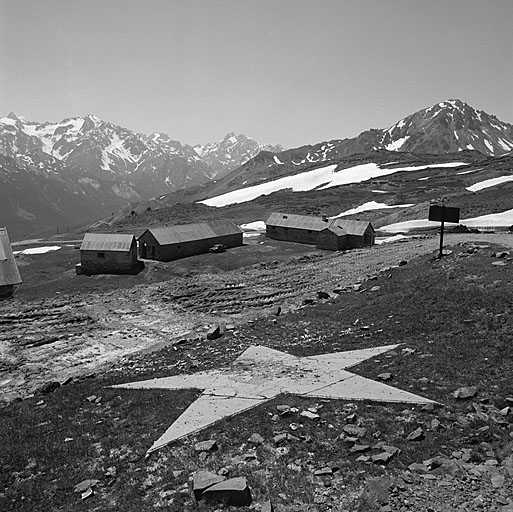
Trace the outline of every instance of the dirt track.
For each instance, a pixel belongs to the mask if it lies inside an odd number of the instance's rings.
[[[213,272],[177,277],[164,282],[105,292],[28,302],[17,301],[0,304],[0,395],[6,401],[19,396],[25,396],[50,380],[64,381],[67,377],[96,372],[101,366],[112,365],[123,356],[142,350],[174,343],[185,337],[201,337],[214,324],[241,324],[268,314],[270,307],[279,305],[285,311],[300,307],[305,299],[319,300],[318,291],[335,296],[334,292],[363,281],[385,268],[437,250],[439,242],[438,237],[412,239],[406,242],[384,245],[341,253],[315,252],[278,261],[266,262],[227,272]],[[468,241],[499,244],[513,248],[513,236],[507,234],[495,235],[454,234],[446,236],[446,245]],[[250,246],[238,250],[259,250]]]

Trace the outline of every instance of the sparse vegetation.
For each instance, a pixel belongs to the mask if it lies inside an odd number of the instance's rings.
[[[388,500],[391,510],[442,511],[478,510],[472,500],[481,494],[484,510],[499,510],[512,499],[511,474],[505,465],[513,453],[513,414],[507,408],[513,406],[512,357],[513,336],[511,260],[505,255],[504,265],[492,265],[497,247],[489,245],[485,242],[452,246],[453,253],[440,261],[427,254],[400,267],[387,269],[336,297],[283,315],[241,326],[216,340],[197,340],[128,358],[109,371],[63,386],[51,394],[34,396],[3,409],[0,418],[0,509],[9,511],[64,510],[170,510],[174,511],[215,510],[191,497],[188,479],[196,469],[227,470],[230,476],[247,476],[256,506],[271,498],[277,511],[369,511],[381,509],[366,487],[372,478],[391,477]],[[198,392],[127,391],[106,388],[109,384],[218,367],[233,360],[243,349],[256,342],[301,356],[397,343],[402,347],[353,368],[354,373],[374,379],[384,371],[392,374],[389,384],[435,400],[444,405],[434,409],[394,404],[308,400],[295,396],[283,396],[163,449],[144,459],[146,449],[195,398]],[[477,467],[493,459],[506,479],[503,486],[493,486],[488,474],[459,469],[453,473],[428,472],[430,479],[408,469],[409,464],[422,462],[437,456]],[[381,446],[395,446],[401,450],[385,465],[355,460],[362,454],[350,452],[353,444],[342,431],[349,424],[366,429],[357,442],[371,446],[369,454],[376,454]],[[216,439],[220,449],[202,460],[194,449],[196,440]],[[86,479],[99,479],[93,494],[83,501],[73,486]],[[477,386],[477,395],[465,400],[454,398],[454,391],[463,386]],[[313,407],[321,417],[317,421],[299,416],[299,412]],[[265,441],[254,447],[248,440],[252,433],[259,433]],[[279,414],[277,404],[298,408],[298,412]],[[416,442],[406,437],[420,427],[425,435]],[[280,433],[291,433],[294,437],[278,444],[273,438]],[[327,467],[333,470],[317,477],[315,471]]]

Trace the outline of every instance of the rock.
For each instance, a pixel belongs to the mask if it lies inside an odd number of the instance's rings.
[[[207,471],[196,471],[193,475],[192,489],[196,500],[199,501],[202,497],[205,490],[213,485],[217,484],[226,480],[223,476]]]
[[[278,411],[281,416],[284,416],[293,411],[291,411],[291,407],[287,405],[278,405],[276,407]]]
[[[399,448],[391,445],[381,445],[381,448],[387,452],[392,454],[395,455],[400,453],[401,451]]]
[[[214,440],[206,440],[208,441],[204,441],[196,443],[194,447],[196,452],[210,452],[218,450],[218,446],[216,441]]]
[[[321,476],[332,475],[333,473],[333,469],[330,467],[325,467],[314,471],[314,475],[317,476]]]
[[[214,340],[218,338],[222,335],[220,326],[212,326],[214,327],[210,328],[206,335],[208,340]]]
[[[387,464],[394,456],[394,454],[386,451],[385,451],[378,454],[373,455],[370,459],[373,463],[378,464]]]
[[[207,502],[222,503],[228,506],[249,506],[251,503],[251,492],[245,477],[237,477],[212,485],[203,492],[203,496]]]
[[[274,306],[270,311],[271,315],[278,316],[280,315],[282,310],[280,306]]]
[[[75,485],[74,490],[74,492],[78,492],[83,493],[85,492],[99,483],[99,480],[95,479],[87,479]]]
[[[329,293],[328,293],[324,291],[318,291],[317,294],[318,298],[321,299],[329,299],[330,297]]]
[[[413,463],[408,466],[409,471],[413,473],[417,473],[424,474],[428,473],[430,468],[425,464],[421,463]]]
[[[364,453],[370,450],[371,447],[368,445],[360,444],[356,444],[350,449],[350,453]]]
[[[345,417],[346,424],[347,423],[353,424],[355,423],[357,418],[356,413],[352,413]]]
[[[53,392],[58,388],[60,387],[60,383],[57,381],[49,381],[44,384],[39,388],[39,392],[42,394],[48,394]]]
[[[383,510],[377,507],[388,504],[390,498],[389,493],[389,489],[391,485],[391,479],[384,475],[383,477],[371,478],[366,484],[358,500],[358,511],[365,512],[370,512],[376,510]]]
[[[256,433],[253,433],[248,440],[249,443],[253,444],[258,445],[262,444],[265,440],[260,434]]]
[[[370,291],[373,292],[379,291],[381,288],[381,286],[374,286],[372,287],[371,287]]]
[[[491,480],[492,486],[497,489],[503,487],[505,482],[505,478],[503,475],[499,474],[494,474],[493,476],[492,474]]]
[[[388,372],[385,372],[378,375],[377,378],[383,381],[387,381],[392,379],[392,374]]]
[[[406,260],[402,260],[399,262],[399,266],[403,266],[407,265],[408,262]]]
[[[407,436],[407,440],[410,441],[419,441],[423,439],[425,437],[423,429],[420,427],[413,431]]]
[[[0,404],[7,405],[14,402],[20,401],[23,399],[23,395],[19,393],[15,392],[5,392],[0,395]]]
[[[499,251],[501,252],[496,252],[493,256],[493,257],[498,258],[505,258],[505,257],[510,255],[511,254],[507,251]]]
[[[300,416],[305,417],[309,419],[316,420],[320,418],[321,417],[317,414],[307,410],[300,412]]]
[[[224,466],[218,470],[217,474],[221,476],[226,476],[228,475],[230,471],[230,467],[228,467]]]
[[[342,427],[342,429],[345,434],[359,438],[363,437],[366,435],[367,431],[368,430],[363,427],[361,427],[354,425],[347,424]]]
[[[504,261],[495,261],[497,262],[492,262],[492,265],[497,266],[505,266],[507,263]]]
[[[257,455],[255,451],[251,450],[250,450],[243,455],[245,461],[247,462],[258,459],[257,458]]]
[[[477,393],[477,387],[473,386],[469,386],[471,387],[462,387],[457,389],[454,393],[454,397],[457,399],[466,399],[474,397]]]

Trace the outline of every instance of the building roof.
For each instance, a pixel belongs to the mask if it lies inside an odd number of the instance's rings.
[[[268,225],[279,227],[302,229],[314,231],[320,231],[329,227],[329,221],[323,221],[321,217],[288,214],[273,212],[268,219],[266,223]]]
[[[274,212],[270,216],[267,221],[267,225],[278,227],[294,228],[315,231],[321,231],[325,229],[329,229],[339,236],[350,235],[363,236],[365,232],[370,224],[368,221],[346,220],[338,218],[334,219],[330,219],[323,221],[321,217],[308,216],[278,213]]]
[[[82,251],[106,251],[125,252],[129,252],[131,248],[134,239],[134,235],[128,234],[114,234],[86,233],[82,242],[80,249]]]
[[[167,245],[217,237],[243,233],[242,229],[232,221],[213,221],[206,223],[199,223],[179,225],[157,228],[151,228],[146,231],[151,233],[160,245]],[[145,234],[143,233],[139,239]]]
[[[330,225],[330,227],[336,226],[341,229],[347,234],[350,235],[363,236],[365,232],[370,225],[373,230],[371,223],[367,221],[347,220],[343,220],[339,218],[338,219],[334,219]]]
[[[4,228],[0,228],[0,286],[18,285],[22,282],[17,266],[6,229]]]

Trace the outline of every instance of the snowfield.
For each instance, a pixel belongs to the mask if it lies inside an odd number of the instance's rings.
[[[513,225],[513,209],[502,212],[461,220],[459,224],[460,224],[470,228],[475,228],[508,227]],[[379,230],[390,233],[403,233],[415,229],[432,227],[436,228],[440,226],[440,222],[432,221],[424,219],[396,223],[380,227]],[[455,226],[458,224],[446,222],[445,226]]]
[[[61,246],[43,246],[45,247],[40,247],[30,248],[19,251],[13,251],[13,254],[33,255],[44,254],[49,252],[56,251],[61,249]]]
[[[277,191],[289,189],[295,191],[307,191],[317,189],[322,190],[341,185],[364,182],[372,178],[393,174],[397,172],[422,170],[430,168],[455,167],[468,164],[462,162],[450,162],[448,163],[396,168],[382,168],[374,163],[363,164],[337,171],[337,163],[291,176],[286,176],[273,181],[264,183],[233,191],[198,202],[207,206],[222,207],[228,205],[246,202]]]
[[[404,208],[414,206],[414,204],[390,205],[390,206],[383,203],[379,203],[375,201],[371,201],[363,204],[355,208],[348,210],[330,218],[334,219],[349,215],[355,214],[367,211],[379,209],[383,209]]]
[[[467,188],[468,191],[475,192],[481,190],[501,184],[506,182],[513,181],[513,175],[509,175],[507,176],[503,176],[482,181],[474,184]]]

